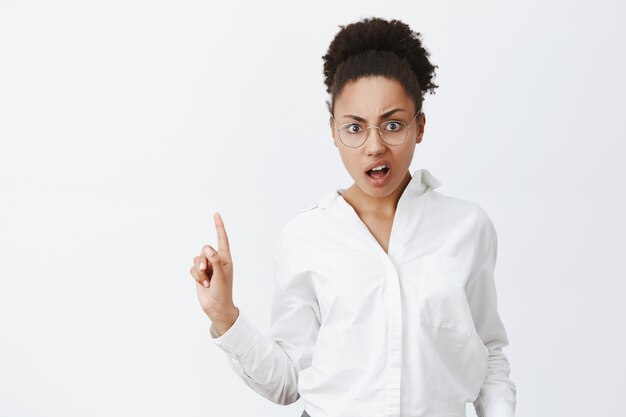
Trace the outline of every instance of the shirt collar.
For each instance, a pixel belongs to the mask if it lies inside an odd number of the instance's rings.
[[[437,179],[425,168],[421,168],[414,171],[412,178],[403,192],[403,195],[413,194],[413,195],[417,196],[422,194],[429,189],[433,190],[440,186],[441,182]],[[317,206],[321,208],[327,208],[341,198],[339,191],[345,191],[345,189],[333,189],[322,196],[318,202]]]

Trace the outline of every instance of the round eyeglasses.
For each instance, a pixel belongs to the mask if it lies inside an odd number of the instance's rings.
[[[380,126],[364,126],[357,122],[352,122],[344,124],[336,129],[338,133],[340,141],[347,147],[356,148],[362,146],[367,139],[367,129],[374,128],[379,129],[379,133],[384,143],[393,146],[401,145],[407,137],[409,128],[415,119],[422,111],[421,108],[415,115],[408,125],[402,121],[398,120],[391,120],[383,122]],[[334,121],[334,116],[331,116]]]

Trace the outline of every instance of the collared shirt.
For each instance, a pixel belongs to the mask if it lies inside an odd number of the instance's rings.
[[[387,253],[342,194],[346,189],[335,189],[323,195],[316,204],[300,211],[285,224],[274,248],[274,294],[271,307],[269,336],[260,332],[242,309],[232,327],[220,336],[211,324],[211,340],[226,353],[232,369],[253,391],[278,404],[290,404],[302,397],[305,411],[312,417],[460,417],[466,415],[466,403],[472,402],[478,417],[513,417],[516,404],[516,386],[510,378],[510,364],[501,348],[508,345],[507,335],[498,312],[494,275],[497,247],[496,230],[486,212],[476,203],[448,196],[434,190],[441,184],[427,169],[417,169],[397,203]]]

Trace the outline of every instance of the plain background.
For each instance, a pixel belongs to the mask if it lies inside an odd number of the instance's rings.
[[[285,407],[269,402],[245,386],[228,365],[226,355],[209,340],[209,321],[199,306],[189,268],[204,243],[216,244],[212,214],[219,210],[225,222],[235,263],[234,301],[264,331],[268,331],[272,283],[272,248],[283,223],[329,190],[352,184],[330,136],[321,58],[340,26],[370,16],[401,19],[419,32],[437,70],[438,92],[425,98],[426,133],[416,151],[412,169],[427,168],[442,182],[439,192],[477,202],[487,210],[499,233],[499,253],[496,271],[499,309],[510,339],[506,352],[518,390],[517,416],[609,416],[623,413],[626,340],[625,138],[626,54],[623,3],[604,1],[341,2],[65,1],[0,1],[0,13],[0,416],[301,416],[302,402]]]

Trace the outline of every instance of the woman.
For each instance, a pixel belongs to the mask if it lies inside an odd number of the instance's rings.
[[[283,229],[274,250],[275,273],[270,336],[261,333],[232,300],[233,267],[227,235],[219,213],[214,216],[218,239],[218,253],[206,244],[191,269],[202,308],[212,321],[210,332],[213,342],[227,353],[231,367],[250,388],[277,404],[289,404],[304,398],[304,416],[389,416],[408,417],[465,416],[466,402],[472,402],[479,417],[512,417],[516,402],[516,387],[509,377],[511,367],[501,348],[509,343],[498,313],[494,274],[498,238],[490,218],[479,205],[434,191],[441,183],[425,169],[408,172],[415,148],[422,140],[426,119],[422,107],[423,95],[437,87],[432,81],[436,66],[432,65],[418,35],[399,20],[366,18],[341,28],[323,58],[333,141],[354,183],[349,188],[332,190],[291,219]]]

